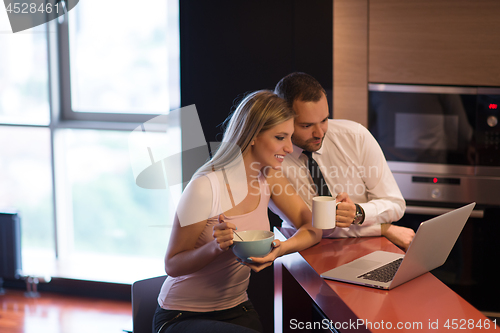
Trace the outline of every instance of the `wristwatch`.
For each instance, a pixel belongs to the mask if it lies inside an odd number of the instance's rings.
[[[363,224],[365,217],[365,213],[363,209],[360,205],[356,204],[355,203],[356,209],[356,214],[354,218],[352,223],[354,224],[361,225]]]

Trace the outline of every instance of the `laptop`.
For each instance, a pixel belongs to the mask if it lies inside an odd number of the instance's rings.
[[[382,289],[392,289],[404,283],[444,264],[472,211],[476,203],[474,202],[421,223],[406,253],[401,254],[383,251],[376,251],[362,257],[321,274],[323,278]]]

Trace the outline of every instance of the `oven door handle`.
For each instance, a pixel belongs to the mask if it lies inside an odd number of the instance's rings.
[[[407,206],[406,209],[405,213],[409,214],[426,215],[430,215],[437,216],[451,211],[455,209],[449,208],[434,207],[416,206]],[[483,218],[484,216],[484,210],[473,210],[470,216],[470,217],[475,218]]]

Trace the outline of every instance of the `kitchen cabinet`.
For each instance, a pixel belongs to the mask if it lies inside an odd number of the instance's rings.
[[[368,6],[369,17],[368,22],[368,78],[369,82],[486,86],[500,86],[500,25],[498,21],[500,14],[500,0],[442,0],[412,1],[390,0],[370,0]]]
[[[367,61],[368,53],[368,0],[334,0],[333,7],[333,117],[339,119],[348,119],[358,122],[367,127],[367,118],[368,92],[367,88],[368,78],[368,65]]]

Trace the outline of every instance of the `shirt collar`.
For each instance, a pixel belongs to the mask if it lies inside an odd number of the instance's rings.
[[[318,149],[315,153],[319,154],[320,155],[322,154],[324,147],[323,142],[324,144],[324,139],[322,143],[322,144],[320,148],[321,149]]]
[[[295,158],[299,158],[302,153],[304,150],[301,148],[293,144],[293,151],[290,155]],[[320,155],[322,154],[324,147],[323,143],[322,146],[315,152],[312,153],[316,153]]]

